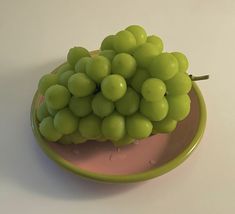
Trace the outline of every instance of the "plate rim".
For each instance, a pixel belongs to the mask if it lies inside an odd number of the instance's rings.
[[[36,113],[36,109],[35,107],[39,99],[38,99],[40,94],[37,90],[33,98],[30,115],[31,126],[35,137],[36,141],[49,158],[53,160],[60,166],[74,173],[83,177],[98,181],[113,183],[129,183],[142,181],[154,178],[164,174],[172,170],[186,160],[198,145],[202,137],[205,130],[207,116],[206,105],[202,94],[199,88],[195,82],[192,83],[192,88],[195,92],[198,99],[200,112],[199,123],[197,131],[194,137],[189,145],[180,153],[175,158],[159,167],[154,168],[144,172],[127,175],[112,175],[88,171],[78,167],[76,167],[68,161],[64,159],[59,155],[51,149],[47,142],[40,134],[39,129],[37,125]],[[54,72],[66,63],[63,63],[52,72]]]

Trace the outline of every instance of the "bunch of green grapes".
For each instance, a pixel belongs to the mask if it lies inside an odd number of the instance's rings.
[[[100,141],[110,140],[115,146],[122,146],[134,142],[134,140],[146,138],[153,134],[162,133],[171,133],[176,127],[178,122],[186,118],[190,111],[190,98],[188,94],[192,86],[192,81],[187,73],[188,65],[188,61],[185,55],[179,52],[163,52],[163,43],[160,37],[153,35],[148,36],[142,26],[132,25],[114,35],[107,36],[101,43],[100,51],[92,57],[87,49],[80,47],[75,47],[70,49],[67,56],[67,62],[58,68],[56,72],[52,74],[46,74],[39,80],[38,90],[45,98],[37,110],[37,117],[39,121],[39,129],[42,136],[49,141],[55,141],[66,144],[74,143],[75,144],[85,142],[90,139]]]

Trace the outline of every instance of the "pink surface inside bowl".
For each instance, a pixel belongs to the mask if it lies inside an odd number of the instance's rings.
[[[40,102],[41,96],[37,93],[35,94],[32,106],[31,117],[32,125],[34,134],[39,144],[48,156],[62,166],[79,175],[96,180],[108,182],[133,182],[145,180],[164,174],[177,166],[187,158],[198,144],[204,132],[206,120],[206,109],[204,101],[200,91],[196,84],[193,82],[193,87],[190,93],[191,103],[191,110],[189,116],[184,120],[178,123],[176,130],[169,134],[160,134],[154,135],[146,139],[139,140],[132,144],[124,147],[118,148],[114,147],[110,142],[105,142],[89,141],[83,144],[73,145],[64,145],[46,141],[40,134],[38,128],[38,122],[36,119],[36,110]]]

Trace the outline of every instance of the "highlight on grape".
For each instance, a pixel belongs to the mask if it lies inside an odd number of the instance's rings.
[[[96,54],[91,56],[90,52],[83,47],[74,47],[69,50],[67,56],[67,62],[58,68],[55,73],[47,74],[42,77],[38,84],[38,91],[45,98],[38,108],[36,114],[39,124],[39,130],[41,134],[46,140],[66,144],[77,144],[84,143],[88,140],[105,141],[110,141],[116,146],[124,146],[132,143],[137,139],[142,139],[158,133],[171,133],[176,127],[178,122],[184,120],[190,112],[190,98],[188,94],[192,86],[192,78],[187,72],[189,64],[185,54],[178,52],[166,52],[161,38],[156,35],[148,35],[142,26],[132,25],[118,32],[114,35],[109,35],[101,42],[100,49]]]

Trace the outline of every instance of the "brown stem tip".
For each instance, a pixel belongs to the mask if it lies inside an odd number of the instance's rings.
[[[189,76],[192,81],[197,81],[209,79],[209,75],[195,76],[194,77],[191,73]]]

